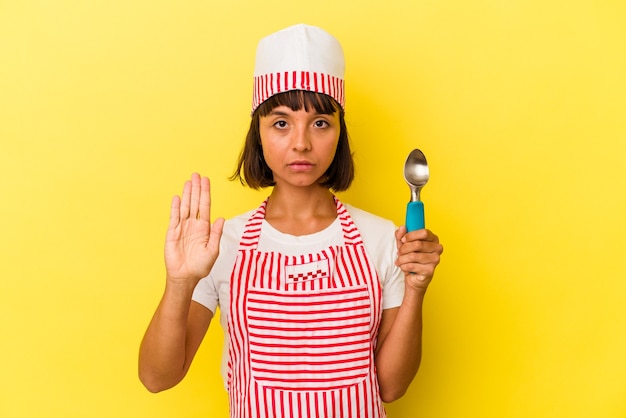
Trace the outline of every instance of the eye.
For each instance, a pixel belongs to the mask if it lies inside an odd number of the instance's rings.
[[[314,122],[314,126],[318,128],[324,128],[330,126],[330,124],[325,120],[317,120]]]
[[[287,127],[287,122],[283,120],[278,120],[272,125],[276,127],[276,128],[283,129]]]

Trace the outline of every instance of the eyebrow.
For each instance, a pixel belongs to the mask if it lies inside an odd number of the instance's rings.
[[[266,117],[273,116],[285,117],[289,117],[290,115],[291,114],[285,111],[277,110],[279,108],[274,108],[268,113]],[[325,113],[314,111],[316,112],[314,112],[317,117],[322,116],[331,116],[335,114],[333,113]]]
[[[269,116],[275,116],[273,115],[280,116],[288,116],[288,113],[283,111],[278,110],[274,109],[272,109],[268,115]]]

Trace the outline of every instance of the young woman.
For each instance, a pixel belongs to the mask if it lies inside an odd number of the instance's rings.
[[[332,192],[346,190],[355,176],[344,116],[343,73],[343,53],[338,42],[321,29],[298,24],[264,38],[258,46],[251,126],[234,177],[253,188],[273,187],[269,197],[258,208],[226,222],[220,218],[210,223],[210,180],[195,173],[184,185],[182,197],[174,196],[165,247],[166,283],[164,295],[146,332],[140,351],[139,372],[143,384],[154,393],[174,386],[184,377],[219,305],[225,342],[222,370],[229,395],[231,417],[385,417],[383,402],[390,402],[403,395],[418,370],[421,354],[422,302],[442,252],[437,236],[425,229],[407,233],[405,228],[339,201]]]

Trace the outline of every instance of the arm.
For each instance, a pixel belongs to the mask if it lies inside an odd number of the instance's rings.
[[[182,199],[177,196],[173,198],[170,218],[165,247],[166,283],[164,294],[150,323],[140,347],[139,360],[139,378],[149,391],[156,392],[170,388],[180,382],[187,372],[194,356],[207,330],[213,315],[212,311],[191,300],[193,291],[199,280],[209,273],[219,253],[219,242],[224,221],[220,217],[211,227],[210,220],[210,187],[209,180],[194,173],[191,180],[185,183]]]
[[[398,308],[388,309],[383,312],[379,333],[375,357],[381,396],[384,402],[391,402],[398,399],[405,393],[418,370],[421,359],[422,333],[422,310],[425,293],[433,275],[443,249],[438,240],[437,236],[424,229],[407,233],[405,228],[401,227],[396,233],[398,252],[396,263],[405,274],[405,292],[402,304]]]

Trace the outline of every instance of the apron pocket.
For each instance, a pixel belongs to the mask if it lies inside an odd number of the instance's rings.
[[[328,289],[313,294],[260,289],[256,288],[249,289],[247,299],[247,315],[249,335],[250,359],[253,378],[261,385],[272,389],[298,391],[333,390],[355,385],[365,379],[370,371],[372,358],[370,328],[371,310],[369,294],[366,285],[357,287]]]

